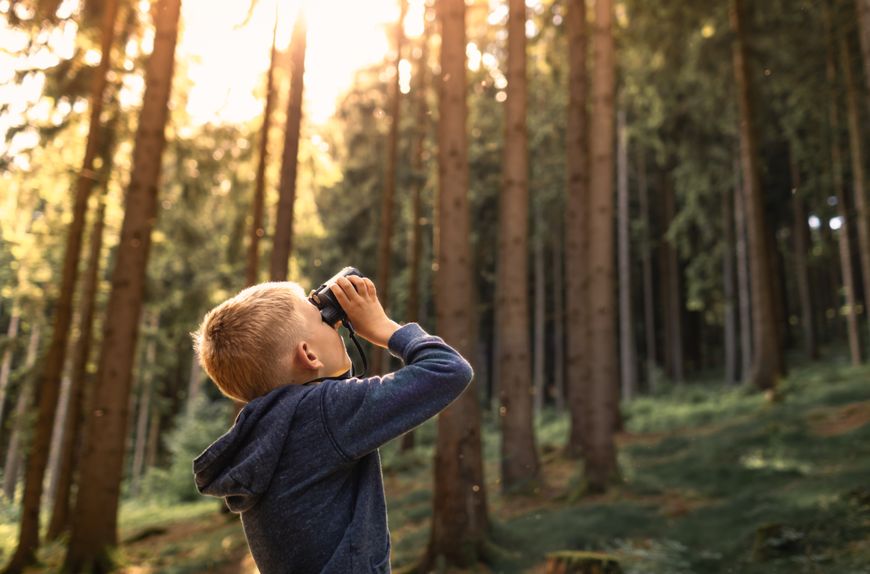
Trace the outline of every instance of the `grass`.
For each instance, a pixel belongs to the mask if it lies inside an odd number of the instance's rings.
[[[582,478],[581,464],[560,454],[568,433],[567,417],[548,410],[535,425],[545,479],[533,495],[502,495],[498,478],[499,433],[490,414],[485,415],[484,442],[486,486],[493,527],[489,569],[495,573],[541,572],[548,553],[564,551],[601,551],[618,557],[629,574],[837,572],[851,574],[870,572],[870,369],[829,362],[796,368],[782,384],[782,401],[769,404],[756,392],[744,388],[694,384],[661,388],[654,396],[638,398],[624,408],[626,432],[619,436],[619,463],[623,482],[606,494],[574,500],[570,495]],[[158,525],[165,529],[124,547],[122,558],[132,572],[237,572],[247,549],[237,520],[218,518],[213,500],[188,504],[125,502],[121,512],[122,540]],[[392,566],[397,571],[415,564],[428,540],[433,485],[431,467],[437,425],[432,420],[416,430],[417,446],[411,453],[401,453],[396,443],[383,447],[382,454],[393,547]],[[14,544],[15,523],[10,509],[0,511],[0,547],[6,557]],[[49,547],[47,563],[55,562],[63,549]]]

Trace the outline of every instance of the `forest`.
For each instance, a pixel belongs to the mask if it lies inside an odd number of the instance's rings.
[[[309,292],[348,265],[372,279],[388,317],[439,336],[474,367],[472,384],[440,414],[378,449],[389,523],[388,559],[373,572],[681,573],[870,573],[870,25],[870,0],[319,0],[137,0],[0,0],[0,572],[258,573],[239,515],[196,489],[191,462],[245,414],[245,405],[225,397],[201,367],[191,339],[207,311],[250,285],[293,280]],[[369,375],[385,375],[403,367],[399,359],[364,341]],[[341,328],[356,373],[362,359]]]

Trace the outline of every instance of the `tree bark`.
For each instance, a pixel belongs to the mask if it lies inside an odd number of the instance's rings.
[[[857,87],[854,77],[851,58],[845,34],[839,34],[840,57],[845,81],[850,149],[851,153],[851,171],[853,182],[853,190],[858,232],[858,248],[862,271],[865,315],[870,307],[870,210],[868,210],[865,186],[864,157],[862,127],[858,103]],[[867,321],[868,328],[870,328],[870,321]]]
[[[38,348],[41,335],[41,328],[38,322],[34,321],[31,329],[25,364],[25,370],[28,374],[24,379],[16,403],[14,414],[14,426],[4,462],[4,475],[3,490],[8,500],[14,502],[16,487],[18,481],[20,465],[23,453],[22,448],[23,436],[26,431],[27,423],[27,411],[32,405],[33,399],[35,378],[29,375],[36,361]]]
[[[71,374],[69,411],[66,421],[58,466],[56,495],[54,499],[52,513],[46,536],[47,540],[55,540],[69,527],[72,485],[75,481],[76,463],[80,455],[82,429],[84,424],[87,369],[92,347],[96,297],[99,282],[100,256],[102,249],[106,202],[105,197],[100,197],[95,220],[91,230],[87,268],[84,275],[79,312],[79,337],[74,348]],[[102,152],[101,183],[107,188],[113,164],[112,160],[115,147],[115,127],[119,117],[115,114],[106,129]]]
[[[297,178],[299,143],[301,128],[306,46],[306,22],[304,13],[301,9],[297,15],[290,46],[291,64],[291,81],[287,112],[287,118],[280,176],[279,197],[276,214],[275,229],[270,265],[270,280],[275,281],[287,281],[289,261],[292,249],[293,225]]]
[[[865,96],[868,110],[868,114],[870,114],[870,0],[855,0],[857,13],[858,31],[862,56],[866,86]],[[866,305],[870,306],[870,302]]]
[[[94,161],[99,149],[101,130],[101,117],[111,59],[111,50],[115,33],[115,24],[118,8],[118,0],[107,0],[103,7],[101,47],[101,59],[92,77],[89,125],[85,154],[76,182],[72,221],[68,229],[60,287],[56,304],[50,345],[37,386],[38,412],[35,431],[26,466],[25,489],[22,507],[18,546],[5,571],[10,574],[20,572],[34,561],[39,542],[39,518],[43,489],[43,480],[47,464],[53,425],[68,341],[72,311],[72,301],[78,277],[78,269],[87,205],[95,178]]]
[[[400,0],[400,13],[395,32],[396,54],[394,65],[394,76],[390,86],[390,127],[387,145],[387,159],[381,205],[378,252],[378,297],[384,309],[389,313],[392,253],[396,183],[401,103],[402,96],[400,88],[400,69],[404,40],[404,21],[408,6],[407,0]],[[371,374],[383,374],[388,364],[388,355],[384,349],[375,346],[372,351]]]
[[[799,168],[793,154],[790,151],[790,166],[792,186],[792,205],[795,272],[801,310],[801,323],[803,334],[804,349],[808,358],[812,360],[818,359],[818,349],[809,274],[807,260],[810,242],[808,230],[807,212],[803,196],[801,185]]]
[[[744,191],[740,169],[740,162],[738,158],[735,162],[735,209],[736,251],[740,329],[741,359],[740,380],[744,382],[748,381],[752,365],[752,321],[750,275],[747,247],[746,218]]]
[[[748,68],[748,36],[744,0],[732,0],[730,6],[730,20],[733,32],[732,53],[739,108],[741,153],[749,245],[749,258],[751,272],[754,330],[754,351],[750,381],[757,389],[775,392],[781,375],[781,350],[778,339],[775,317],[773,285],[766,231],[767,227],[758,161],[759,156],[754,126],[751,77]]]
[[[438,219],[435,297],[439,334],[464,357],[474,357],[475,331],[471,304],[474,283],[472,279],[468,193],[468,168],[465,7],[464,0],[438,0],[436,5],[441,26],[441,71],[439,97],[439,189],[436,215]],[[476,563],[484,550],[489,528],[482,460],[480,414],[476,386],[473,382],[468,390],[439,415],[435,460],[432,526],[427,551],[423,561],[424,570],[438,562],[464,567]],[[443,222],[450,222],[450,233],[442,233]]]
[[[536,230],[533,241],[534,281],[533,360],[532,377],[533,385],[533,406],[534,420],[540,417],[545,400],[545,388],[546,366],[554,357],[545,351],[546,332],[545,330],[547,299],[545,254],[544,241],[544,226],[541,208],[537,207],[535,211],[535,224]]]
[[[588,256],[589,234],[589,143],[587,107],[587,45],[586,0],[569,0],[567,12],[569,75],[569,99],[567,112],[566,145],[567,181],[564,230],[565,236],[566,316],[567,331],[566,344],[566,396],[570,412],[571,426],[566,452],[570,456],[579,458],[583,449],[584,404],[588,400],[589,372],[588,338],[589,332],[589,277]]]
[[[510,0],[508,20],[508,53],[505,150],[502,192],[500,198],[500,213],[497,275],[496,320],[500,343],[497,359],[501,369],[500,391],[501,461],[502,488],[506,491],[528,487],[538,479],[538,459],[534,440],[529,327],[528,276],[529,226],[528,159],[526,117],[527,110],[525,12],[524,0]]]
[[[134,497],[138,496],[141,480],[147,467],[145,465],[145,455],[148,436],[148,427],[153,391],[153,373],[156,363],[156,343],[155,339],[159,324],[159,315],[156,311],[151,313],[149,330],[151,337],[146,346],[145,359],[139,370],[142,374],[141,390],[139,400],[136,425],[134,455],[131,473],[130,494]]]
[[[155,41],[145,74],[145,94],[134,146],[132,169],[116,262],[112,277],[112,288],[108,301],[101,350],[81,465],[80,482],[64,569],[75,572],[87,569],[106,571],[112,567],[109,548],[117,545],[117,512],[123,468],[124,444],[128,426],[128,399],[144,288],[146,267],[151,243],[151,232],[156,221],[161,159],[164,147],[169,98],[172,84],[181,0],[158,0],[155,13]]]
[[[426,173],[423,160],[423,155],[428,123],[428,107],[426,103],[429,29],[424,16],[424,31],[420,55],[417,65],[415,91],[417,96],[416,121],[412,146],[412,170],[413,174],[412,195],[412,217],[410,251],[410,291],[406,313],[408,322],[418,322],[420,306],[420,269],[422,262],[422,233],[423,229],[422,200],[422,193],[426,180]],[[414,432],[412,429],[403,436],[401,444],[401,451],[411,450],[414,446]]]
[[[20,314],[17,303],[13,303],[12,313],[10,319],[7,329],[7,338],[9,342],[9,346],[4,350],[2,361],[0,365],[0,434],[2,434],[3,416],[8,389],[13,353],[13,343],[17,337],[20,320]]]
[[[589,492],[601,492],[606,490],[608,483],[617,478],[618,472],[613,434],[618,422],[618,355],[616,341],[616,320],[614,258],[614,193],[613,186],[614,164],[614,103],[615,81],[614,43],[612,31],[613,11],[612,0],[597,0],[595,6],[595,23],[592,36],[593,70],[591,85],[590,165],[589,190],[589,241],[596,249],[588,249],[590,329],[588,342],[590,381],[585,411],[584,442],[585,476]]]
[[[622,401],[630,401],[635,395],[637,388],[636,357],[634,325],[632,306],[632,295],[630,231],[630,209],[628,171],[628,138],[625,109],[617,112],[617,151],[618,210],[619,274],[619,290],[620,352],[622,396]]]
[[[71,379],[68,372],[63,377],[54,422],[47,469],[48,481],[48,488],[42,506],[53,507],[57,490],[59,477],[59,468],[62,444],[64,440],[66,422],[69,416]]]
[[[681,292],[681,268],[676,243],[671,239],[665,238],[664,250],[667,280],[667,287],[665,294],[667,302],[666,306],[669,336],[666,351],[668,353],[669,375],[675,383],[682,383],[684,379],[683,311]],[[663,186],[665,220],[669,227],[676,218],[676,197],[672,182],[666,176],[662,178]]]
[[[265,193],[265,174],[268,161],[268,144],[272,113],[275,102],[274,78],[278,60],[277,42],[278,12],[276,4],[276,10],[271,49],[270,63],[267,75],[266,96],[259,146],[259,155],[255,183],[255,190],[252,205],[252,222],[250,231],[246,262],[246,286],[251,286],[258,283],[259,271],[259,241],[266,234],[263,226]]]
[[[831,173],[832,183],[837,200],[837,211],[842,224],[837,232],[840,261],[846,305],[847,332],[852,365],[861,364],[861,350],[857,316],[853,262],[850,240],[850,224],[843,172],[840,138],[839,108],[835,88],[837,82],[833,30],[829,8],[825,4],[825,17],[828,30],[828,40],[826,70],[826,77],[829,90],[829,113],[831,152]]]
[[[640,207],[644,224],[643,251],[642,255],[643,275],[644,318],[646,357],[646,371],[647,389],[653,393],[656,389],[656,375],[657,353],[655,322],[654,293],[652,255],[652,241],[653,235],[652,222],[649,203],[646,157],[644,150],[638,146],[638,180]]]
[[[553,320],[553,337],[554,341],[553,350],[553,394],[557,412],[561,414],[565,407],[565,337],[564,270],[562,242],[564,233],[560,230],[552,236],[553,278],[554,307]]]
[[[726,187],[722,198],[724,237],[723,262],[723,276],[724,314],[725,382],[729,385],[737,384],[738,380],[737,373],[737,321],[735,301],[735,269],[734,246],[735,239],[734,220],[734,203],[731,190]]]

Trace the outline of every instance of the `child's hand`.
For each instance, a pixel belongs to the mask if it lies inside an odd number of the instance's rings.
[[[392,334],[399,328],[398,324],[387,317],[378,299],[375,286],[370,279],[357,276],[340,277],[330,288],[358,334],[375,345],[385,348]]]

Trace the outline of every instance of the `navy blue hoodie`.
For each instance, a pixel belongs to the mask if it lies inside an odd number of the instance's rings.
[[[197,489],[204,494],[225,498],[229,509],[240,514],[249,547],[261,573],[390,573],[390,541],[378,447],[416,427],[446,407],[466,389],[473,375],[470,365],[440,338],[428,334],[414,322],[398,329],[388,341],[389,351],[404,361],[405,367],[383,377],[326,380],[316,385],[284,385],[248,403],[239,414],[232,428],[195,459],[193,466]]]

